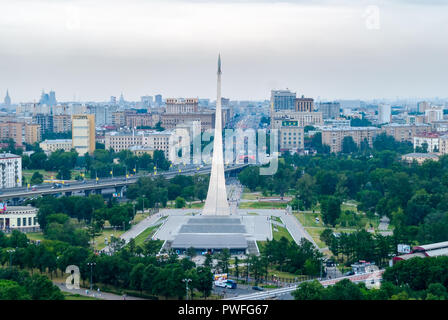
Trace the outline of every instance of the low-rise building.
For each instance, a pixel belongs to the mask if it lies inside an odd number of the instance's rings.
[[[403,142],[407,141],[413,143],[414,141],[414,137],[418,135],[425,134],[431,132],[431,126],[428,124],[419,123],[409,124],[404,124],[390,123],[381,127],[382,132],[385,132],[388,136],[393,136],[396,141]]]
[[[53,140],[46,140],[42,141],[39,145],[40,147],[45,153],[50,154],[55,151],[58,150],[70,151],[72,148],[72,140],[70,139],[55,139]]]
[[[271,114],[271,129],[281,129],[283,121],[297,121],[298,126],[302,127],[309,126],[322,125],[323,123],[322,112],[306,112],[284,111],[279,111]]]
[[[439,156],[437,154],[431,153],[408,153],[410,154],[406,154],[401,157],[402,160],[408,163],[413,163],[415,160],[418,164],[422,164],[423,162],[428,160],[437,161],[439,160]]]
[[[413,147],[414,145],[414,150],[418,147],[422,148],[426,143],[427,147],[427,151],[430,152],[439,152],[439,147],[440,135],[437,133],[422,133],[424,134],[419,134],[415,136],[414,135],[414,140]]]
[[[8,206],[4,203],[0,203],[0,230],[4,232],[9,232],[13,230],[19,230],[23,232],[35,232],[40,230],[40,228],[37,217],[37,208],[29,206]]]

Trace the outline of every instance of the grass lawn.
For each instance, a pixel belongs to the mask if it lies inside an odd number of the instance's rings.
[[[257,209],[268,209],[272,208],[276,209],[283,208],[281,209],[286,208],[287,204],[288,203],[268,202],[241,202],[239,208],[244,209],[248,209],[252,208]]]
[[[286,228],[272,225],[273,232],[273,236],[274,240],[279,240],[283,237],[284,237],[289,241],[295,242],[294,241],[292,237]]]
[[[257,213],[253,212],[249,212],[248,215],[255,215],[253,216],[259,215]]]
[[[283,223],[280,217],[275,216],[271,216],[271,220],[273,220],[279,223],[283,224]]]
[[[147,238],[152,236],[157,230],[160,226],[160,224],[154,226],[152,226],[148,228],[141,233],[135,238],[135,242],[136,246],[139,246],[143,244]]]
[[[132,221],[132,225],[137,224],[143,220],[148,216],[148,214],[144,214],[140,212],[141,213],[136,213],[136,214],[133,220]]]
[[[242,198],[242,199],[249,200],[258,200],[256,199],[262,196],[261,193],[254,192],[256,193],[243,193]]]
[[[105,241],[106,236],[109,242],[112,235],[116,237],[122,236],[121,235],[125,232],[122,230],[116,230],[110,229],[107,229],[103,230],[102,234],[96,237],[95,238],[95,248],[96,250],[100,250],[104,248],[106,246]]]
[[[57,172],[47,171],[41,169],[39,170],[22,170],[22,173],[28,183],[30,181],[32,176],[36,171],[43,175],[44,179],[50,179],[52,175],[55,180],[56,178]]]
[[[301,212],[297,213],[294,213],[295,216],[300,222],[304,227],[323,227],[322,220],[320,213],[321,212],[314,212],[316,213],[308,212]],[[320,222],[316,222],[315,218],[318,217]]]
[[[72,294],[67,292],[63,292],[63,294],[65,298],[65,300],[102,300],[97,298],[85,296],[78,294]]]
[[[188,208],[199,209],[199,208],[203,208],[205,203],[203,202],[201,203],[193,203],[189,205],[188,204]]]
[[[43,233],[41,232],[29,232],[31,233],[26,233],[26,236],[31,240],[41,240],[41,241],[45,239]]]

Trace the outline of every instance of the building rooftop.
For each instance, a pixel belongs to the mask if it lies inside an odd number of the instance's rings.
[[[15,155],[10,153],[0,153],[0,159],[18,158],[22,158],[18,155]]]
[[[240,234],[224,234],[218,236],[214,234],[178,234],[171,244],[171,248],[182,248],[187,249],[191,247],[199,249],[246,249],[248,246],[247,241],[244,235]]]
[[[432,153],[411,153],[401,156],[403,157],[424,158],[433,159],[438,158],[440,157],[436,154]]]

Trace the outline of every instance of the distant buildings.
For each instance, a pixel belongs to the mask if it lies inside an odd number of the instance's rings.
[[[380,104],[378,107],[378,124],[383,124],[392,122],[391,121],[391,105],[387,104]]]
[[[341,107],[339,102],[324,102],[319,104],[319,110],[322,114],[323,119],[334,119],[340,117],[340,111]]]
[[[323,125],[323,118],[321,112],[306,112],[284,111],[280,111],[278,112],[274,112],[271,116],[271,129],[281,129],[283,121],[287,120],[296,121],[300,127],[319,125]]]
[[[271,93],[271,103],[274,112],[285,110],[295,111],[296,96],[296,93],[292,92],[289,90],[272,90]]]
[[[191,113],[195,113],[198,112],[198,99],[196,98],[177,99],[173,98],[169,98],[167,99],[166,100],[166,113],[169,114]]]
[[[314,99],[310,98],[305,98],[302,94],[302,97],[295,100],[295,111],[298,112],[313,112],[314,110]]]
[[[76,150],[79,155],[83,155],[86,153],[93,154],[95,147],[95,116],[91,114],[83,114],[79,115],[72,115],[72,147]]]
[[[0,189],[9,188],[20,187],[22,184],[22,160],[21,156],[16,155],[9,153],[0,153]]]
[[[155,96],[155,105],[158,107],[162,106],[163,102],[162,97],[162,95],[158,94],[156,95]]]
[[[6,95],[4,99],[4,106],[7,107],[11,106],[11,99],[9,95],[9,91],[7,89]]]

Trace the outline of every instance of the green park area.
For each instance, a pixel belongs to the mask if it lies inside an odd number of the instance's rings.
[[[138,246],[143,245],[143,244],[145,241],[153,236],[160,226],[162,224],[157,224],[157,225],[149,227],[146,229],[135,238],[135,242],[136,246]]]
[[[272,225],[273,235],[274,240],[279,240],[283,237],[284,237],[289,241],[293,242],[294,241],[292,237],[286,228],[276,225]]]
[[[101,234],[97,236],[96,236],[94,241],[95,246],[94,246],[96,250],[100,250],[106,247],[105,238],[107,238],[108,243],[110,243],[111,237],[120,237],[124,232],[123,230],[105,229],[101,232]]]
[[[270,202],[241,202],[239,206],[240,209],[282,209],[286,208],[287,204],[288,203]]]

